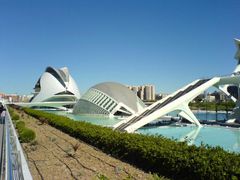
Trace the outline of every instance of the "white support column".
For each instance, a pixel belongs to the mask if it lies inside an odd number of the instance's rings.
[[[179,114],[179,116],[180,116],[186,119],[192,123],[195,124],[193,120],[188,116],[188,114],[183,111],[182,110]]]
[[[201,125],[196,117],[190,109],[186,103],[185,104],[181,104],[183,105],[179,108],[178,109],[182,111],[178,114],[181,116],[185,118],[196,125],[200,127],[202,127],[202,125]]]
[[[217,88],[220,90],[233,100],[233,102],[236,102],[238,100],[230,94],[227,90],[227,87],[230,85],[225,85],[223,86],[218,86]],[[216,86],[215,85],[215,87],[216,87]]]

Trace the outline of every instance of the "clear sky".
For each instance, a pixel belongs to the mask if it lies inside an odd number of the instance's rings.
[[[56,68],[67,66],[71,74],[76,81],[82,93],[95,84],[106,81],[114,81],[131,85],[155,84],[158,92],[171,92],[198,78],[231,73],[236,64],[234,57],[236,50],[233,38],[240,38],[240,0],[131,0],[37,0],[0,0],[0,92],[24,94],[30,94],[36,82],[47,66],[52,66]]]

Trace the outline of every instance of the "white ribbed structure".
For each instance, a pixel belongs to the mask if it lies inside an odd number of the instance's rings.
[[[201,125],[198,120],[192,112],[188,106],[189,102],[209,88],[213,86],[219,89],[229,96],[236,103],[237,99],[230,95],[226,88],[230,85],[237,86],[239,89],[240,81],[240,40],[236,39],[235,38],[235,42],[237,46],[237,52],[235,56],[238,62],[237,66],[232,74],[228,76],[219,77],[215,77],[208,79],[201,79],[194,81],[186,86],[169,95],[167,97],[136,113],[127,119],[120,122],[115,125],[114,128],[121,131],[133,132],[139,128],[149,123],[154,120],[163,116],[173,111],[178,111],[179,115],[200,127]],[[229,122],[233,122],[240,119],[239,114],[240,116],[240,109],[239,107],[234,110],[235,117],[233,113],[233,119]],[[239,106],[239,100],[237,104]]]
[[[92,87],[85,93],[74,107],[73,113],[76,114],[94,114],[110,116],[129,116],[143,109],[145,106],[141,100],[137,97],[137,95],[125,86],[121,84],[114,82],[104,82],[106,83],[101,83],[96,85]]]
[[[36,84],[34,88],[35,92],[33,97],[30,101],[34,107],[37,103],[41,106],[51,107],[51,104],[56,104],[60,101],[59,106],[63,106],[65,101],[67,106],[68,102],[77,102],[77,101],[80,97],[80,93],[76,83],[69,73],[68,68],[65,67],[60,69],[56,69],[51,67],[47,67],[45,71],[39,79]]]

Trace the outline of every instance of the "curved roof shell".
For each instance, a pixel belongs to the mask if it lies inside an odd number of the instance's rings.
[[[92,87],[85,93],[74,107],[73,113],[78,114],[99,114],[113,116],[129,116],[141,110],[145,107],[144,103],[138,98],[136,94],[124,85],[114,82],[105,82],[96,85]]]
[[[68,100],[71,101],[75,101],[80,98],[80,93],[76,83],[69,73],[68,69],[66,67],[58,69],[53,68],[51,67],[47,67],[45,71],[38,80],[34,88],[35,92],[33,98],[29,101],[32,102],[37,102],[58,101],[64,101]]]
[[[132,91],[124,85],[120,84],[121,83],[111,82],[103,82],[105,83],[100,83],[92,87],[93,88],[103,92],[104,93],[108,95],[114,99],[118,102],[122,102],[124,104],[128,106],[136,112],[138,111],[138,109],[137,102],[142,103],[143,107],[144,106],[142,102],[133,91]]]

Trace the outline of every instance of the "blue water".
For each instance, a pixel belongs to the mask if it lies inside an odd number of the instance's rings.
[[[215,120],[222,121],[228,119],[227,116],[228,115],[224,112],[218,112],[216,117],[216,113],[211,111],[197,111],[193,113],[195,114],[195,115],[198,120]],[[168,114],[172,116],[177,116],[177,113],[179,112],[172,112]]]
[[[202,143],[207,144],[211,146],[219,146],[230,152],[235,152],[240,153],[240,128],[232,128],[228,127],[212,126],[205,125],[201,128],[194,126],[188,126],[178,127],[174,126],[146,127],[140,128],[137,132],[148,135],[162,135],[169,138],[175,139],[179,141],[186,141],[190,145],[194,144],[198,146]],[[107,118],[100,116],[89,116],[75,115],[61,111],[59,112],[53,111],[53,113],[60,115],[66,116],[77,121],[84,121],[103,126],[112,126],[122,120],[112,118],[112,119]],[[208,115],[204,112],[196,112],[195,115],[200,120],[216,120],[216,114],[212,112],[208,112]],[[222,120],[226,119],[226,113],[218,113],[218,120]]]
[[[178,127],[166,126],[163,126],[159,127],[154,127],[142,128],[138,130],[137,131],[137,132],[148,135],[162,135],[169,138],[176,139],[179,141],[185,141],[190,145],[194,144],[198,146],[202,143],[207,144],[213,146],[219,146],[223,148],[228,151],[240,153],[240,129],[238,128],[231,128],[216,126],[203,126],[202,128],[198,128],[194,126]]]
[[[64,111],[47,111],[58,115],[66,116],[77,121],[82,121],[87,122],[98,125],[105,126],[112,126],[120,121],[119,119],[112,118],[100,116],[81,115],[75,115],[71,113],[67,113]]]
[[[226,113],[218,113],[216,117],[216,113],[214,112],[196,112],[194,113],[197,119],[202,120],[214,120],[218,119],[216,120],[221,121],[228,119]]]

